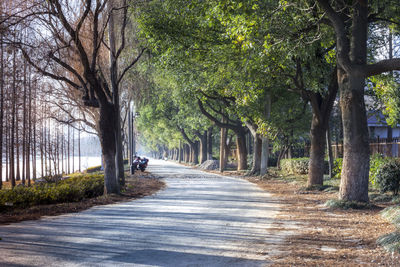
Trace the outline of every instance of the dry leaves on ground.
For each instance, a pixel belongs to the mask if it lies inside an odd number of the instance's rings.
[[[377,238],[382,235],[394,231],[394,226],[382,219],[379,213],[385,205],[379,206],[373,209],[355,210],[351,209],[345,210],[327,208],[324,204],[327,200],[337,198],[337,193],[332,193],[320,191],[302,191],[300,184],[275,179],[261,180],[253,177],[252,181],[278,198],[283,205],[280,213],[277,218],[277,231],[290,232],[285,241],[280,248],[280,253],[272,258],[275,266],[400,266],[400,258],[398,254],[387,253],[384,249],[376,245]]]

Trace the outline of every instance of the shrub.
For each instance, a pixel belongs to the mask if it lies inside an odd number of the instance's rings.
[[[31,187],[17,187],[13,189],[8,189],[0,190],[0,208],[2,207],[6,208],[10,206],[23,208],[35,205],[60,203],[67,202],[76,202],[86,198],[94,197],[102,195],[104,190],[104,179],[103,175],[80,175],[72,178],[60,181],[57,183],[44,183],[36,184]]]
[[[309,169],[309,158],[295,158],[291,159],[285,159],[281,160],[281,170],[289,174],[307,174]]]
[[[376,153],[371,156],[370,161],[369,181],[373,187],[377,187],[378,186],[377,181],[377,176],[376,178],[377,173],[381,166],[383,164],[389,160],[391,159],[389,158],[384,158],[382,154],[380,154]]]
[[[379,166],[377,171],[376,172],[376,181],[379,186],[381,192],[393,191],[393,195],[397,195],[400,185],[400,163],[393,159],[391,159]]]
[[[97,166],[91,167],[87,169],[86,168],[86,173],[92,173],[96,172],[101,171],[101,165]]]
[[[341,174],[343,162],[343,158],[336,158],[333,163],[333,178],[339,179],[341,178]]]
[[[389,160],[389,158],[385,158],[380,154],[373,154],[370,159],[370,163],[369,180],[371,185],[375,187],[377,186],[376,179],[376,174],[381,165]],[[341,178],[341,174],[343,163],[343,158],[336,158],[334,161],[333,172],[334,178],[340,179]]]

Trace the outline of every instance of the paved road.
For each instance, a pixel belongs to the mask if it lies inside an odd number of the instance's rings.
[[[273,244],[281,242],[280,238],[268,231],[280,207],[270,195],[249,182],[243,180],[215,175],[180,166],[176,164],[152,160],[149,167],[149,171],[166,177],[167,188],[155,195],[130,202],[96,207],[80,213],[45,218],[38,221],[29,221],[0,227],[0,266],[264,266],[269,264],[268,256],[273,252]]]

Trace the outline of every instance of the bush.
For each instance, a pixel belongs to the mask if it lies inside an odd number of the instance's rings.
[[[309,158],[295,158],[291,159],[285,159],[281,160],[281,170],[289,174],[307,174],[309,169]]]
[[[333,171],[332,169],[333,174],[333,178],[339,179],[341,178],[341,174],[343,162],[343,158],[336,158],[333,163]]]
[[[377,187],[378,186],[377,181],[377,173],[381,166],[382,165],[389,160],[391,159],[389,158],[384,158],[383,155],[376,153],[371,156],[370,161],[369,181],[373,187]]]
[[[377,186],[376,179],[376,174],[381,165],[389,160],[389,158],[385,158],[380,154],[373,154],[370,159],[370,163],[369,180],[371,185],[375,187]],[[340,179],[341,178],[341,174],[343,163],[343,158],[336,158],[334,161],[333,172],[334,178]]]
[[[55,183],[43,183],[35,185],[31,187],[17,187],[13,189],[6,189],[0,190],[0,208],[15,207],[22,208],[29,207],[34,205],[51,204],[67,202],[76,202],[85,198],[89,198],[103,195],[104,189],[104,175],[81,175]]]
[[[400,164],[397,160],[391,159],[386,162],[379,166],[379,167],[376,172],[376,181],[379,186],[381,192],[384,193],[382,192],[392,191],[393,195],[397,195],[400,185]]]
[[[87,169],[86,168],[86,173],[92,173],[96,172],[101,171],[101,165],[97,166],[91,167]]]

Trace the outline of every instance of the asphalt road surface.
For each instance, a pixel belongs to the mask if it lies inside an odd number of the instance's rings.
[[[269,264],[269,255],[275,252],[273,247],[283,239],[269,230],[279,209],[279,204],[268,194],[255,185],[244,180],[210,174],[168,162],[151,160],[149,164],[149,171],[165,177],[167,188],[152,196],[124,203],[95,207],[83,212],[53,217],[47,217],[37,221],[28,221],[4,226],[0,226],[0,266],[219,266],[265,266]]]

